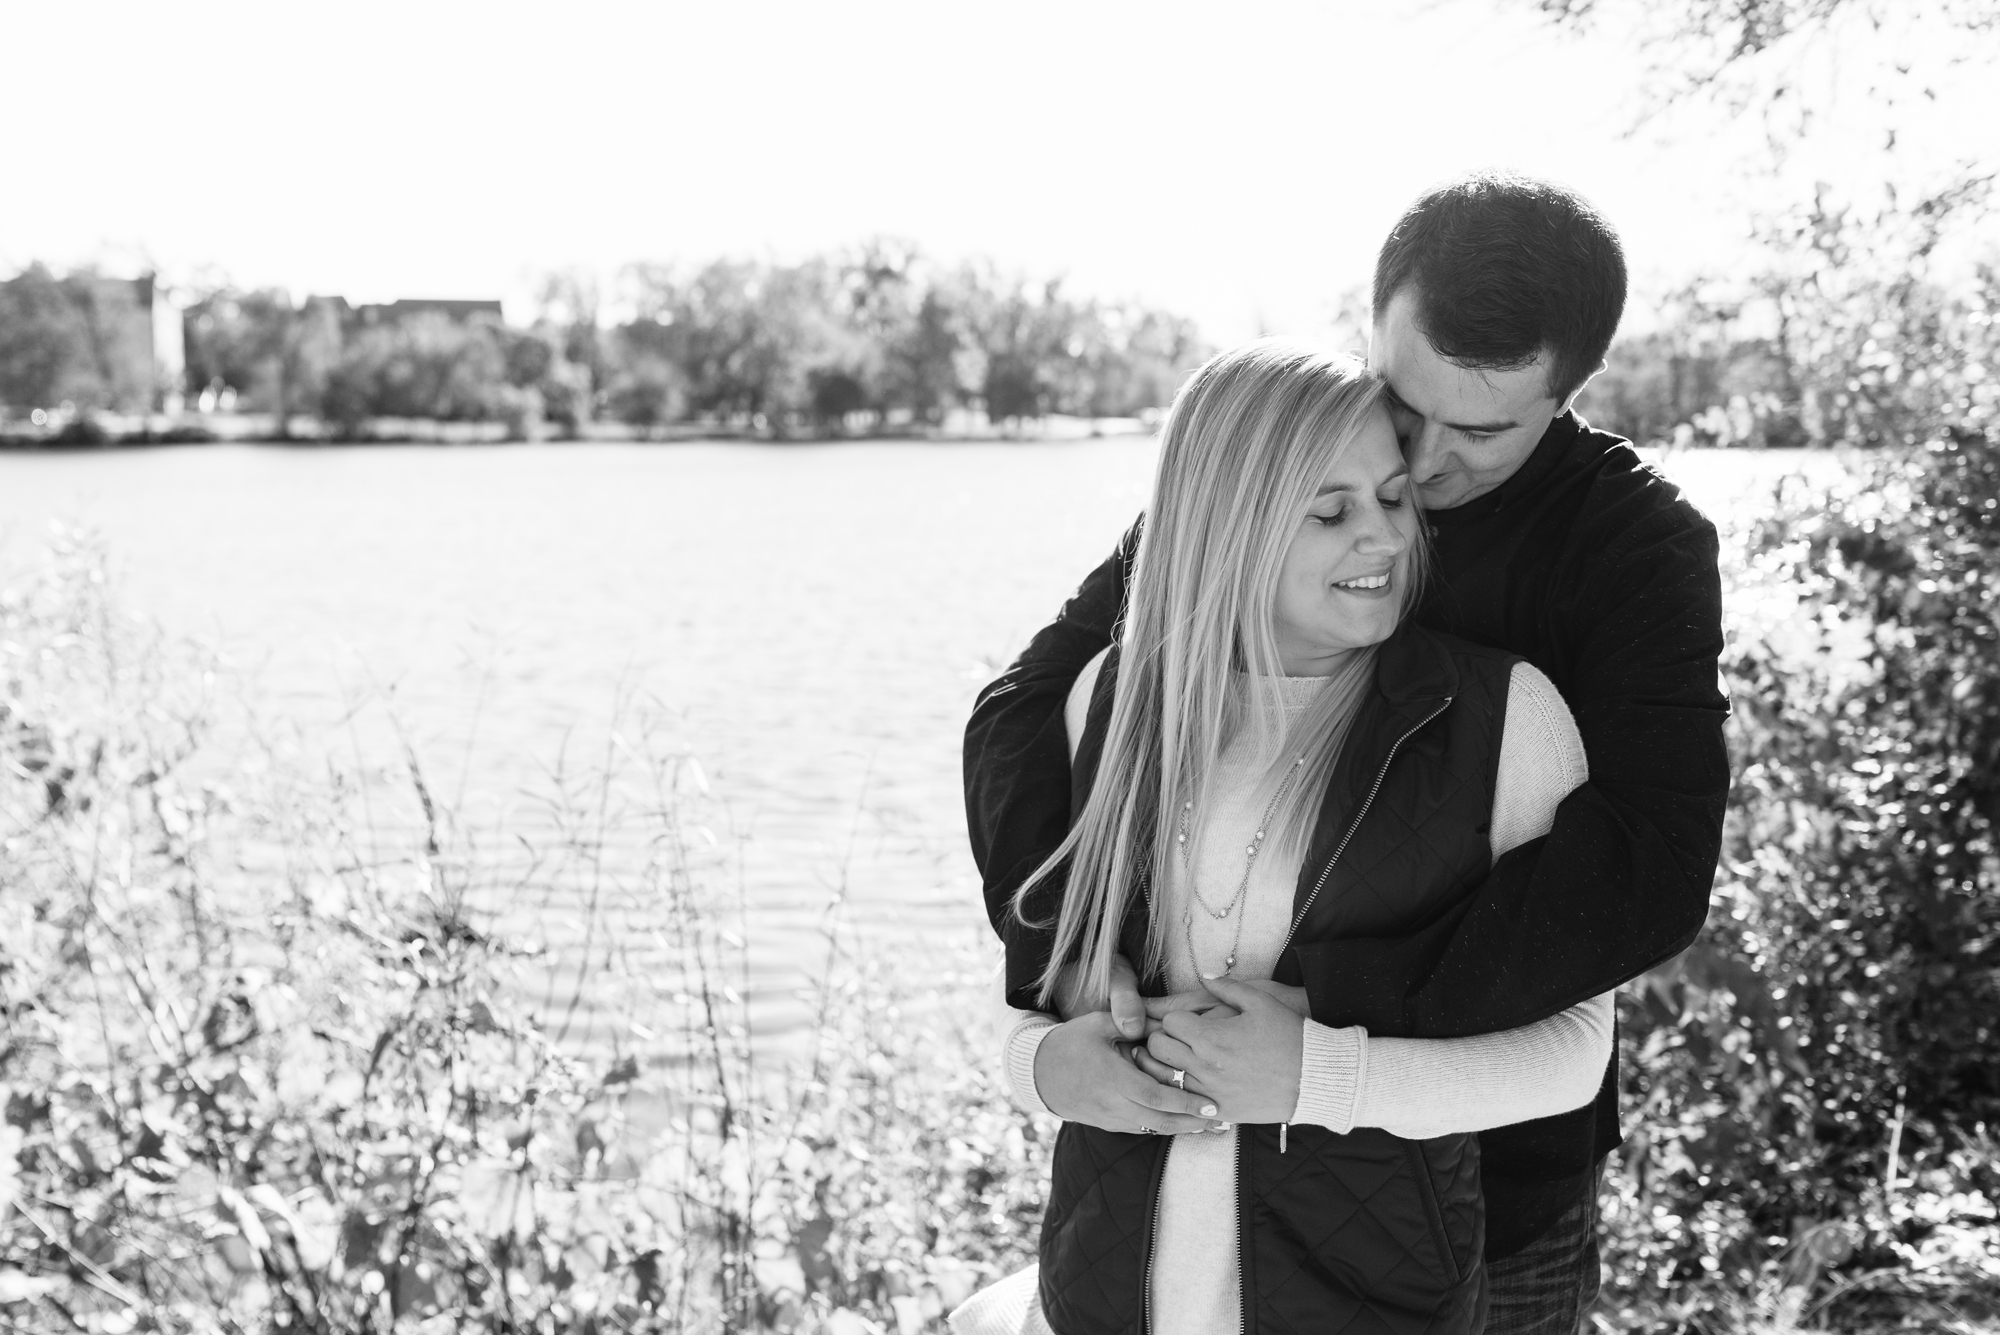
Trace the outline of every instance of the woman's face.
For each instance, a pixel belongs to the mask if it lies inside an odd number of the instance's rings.
[[[1333,671],[1347,652],[1388,639],[1399,621],[1418,520],[1408,496],[1408,473],[1388,411],[1379,407],[1327,472],[1285,556],[1276,597],[1275,632],[1284,673],[1293,676],[1325,675]]]

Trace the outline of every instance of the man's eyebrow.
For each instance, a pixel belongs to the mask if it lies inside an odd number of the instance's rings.
[[[1479,423],[1444,422],[1440,424],[1457,431],[1479,434],[1491,434],[1513,429],[1520,425],[1519,421],[1507,420]],[[1425,415],[1412,407],[1389,383],[1384,382],[1384,393],[1396,408],[1420,417]]]

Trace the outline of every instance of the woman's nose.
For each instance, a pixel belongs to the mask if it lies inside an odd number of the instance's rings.
[[[1384,554],[1393,557],[1399,556],[1411,540],[1388,511],[1378,505],[1372,509],[1369,522],[1357,539],[1357,546],[1371,554]]]

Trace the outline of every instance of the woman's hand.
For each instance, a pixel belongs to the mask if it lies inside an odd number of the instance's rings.
[[[1191,991],[1142,1000],[1147,1021],[1145,1033],[1147,1037],[1161,1030],[1158,1021],[1174,1011],[1210,1012],[1226,1006],[1214,994],[1202,987]],[[1243,985],[1253,988],[1282,1002],[1302,1018],[1310,1018],[1310,1005],[1307,991],[1302,987],[1286,985],[1270,980],[1248,980]],[[1233,1008],[1225,1008],[1232,1014],[1237,1013]]]
[[[1231,1122],[1272,1123],[1289,1121],[1297,1105],[1303,1057],[1303,990],[1274,983],[1248,983],[1224,976],[1206,981],[1209,995],[1222,1004],[1199,1010],[1192,1006],[1166,1007],[1146,1045],[1149,1062],[1142,1059],[1143,1069],[1155,1079],[1171,1079],[1174,1069],[1186,1072],[1184,1088],[1212,1097],[1223,1119]]]
[[[1160,1082],[1139,1069],[1126,1055],[1110,1011],[1094,1011],[1057,1025],[1041,1042],[1035,1058],[1034,1081],[1044,1103],[1061,1118],[1117,1132],[1177,1134],[1212,1130],[1217,1111],[1213,1100]]]

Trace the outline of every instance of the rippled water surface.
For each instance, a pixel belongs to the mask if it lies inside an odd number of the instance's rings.
[[[261,711],[399,781],[385,704],[393,702],[434,782],[478,826],[543,829],[550,772],[601,769],[613,721],[629,741],[656,714],[658,739],[698,754],[711,797],[700,818],[747,906],[750,986],[759,1032],[780,1036],[804,1019],[798,987],[825,963],[824,915],[840,887],[856,936],[918,969],[985,933],[959,802],[958,737],[974,694],[1050,615],[1142,505],[1155,452],[1150,439],[1042,444],[923,444],[280,448],[219,446],[97,453],[0,455],[0,536],[8,569],[28,560],[51,518],[83,522],[104,535],[125,606],[225,650]],[[588,888],[570,875],[555,892],[494,905],[514,930],[539,935],[586,977],[599,966],[590,950],[643,949],[658,907],[628,895],[589,912]],[[1824,476],[1826,458],[1686,453],[1662,465],[1718,517],[1753,502],[1764,480],[1804,466]],[[606,857],[629,868],[645,854],[635,823],[612,830]],[[619,791],[618,810],[643,807],[644,792]]]

